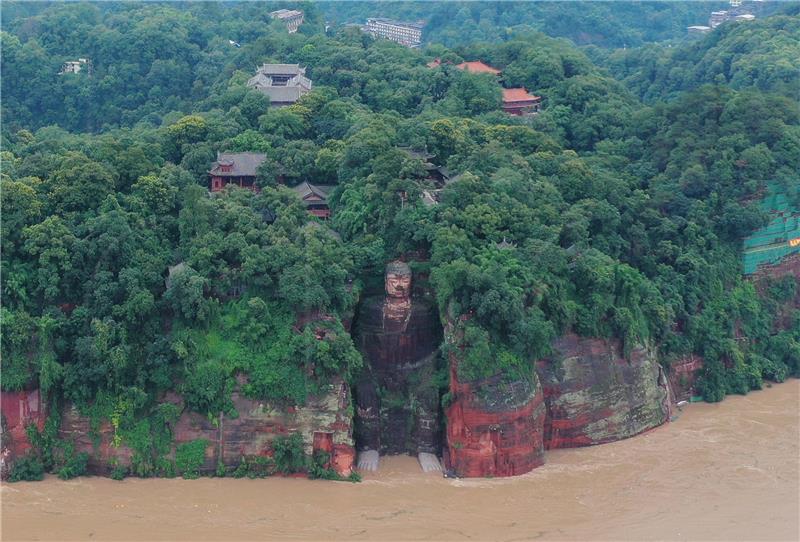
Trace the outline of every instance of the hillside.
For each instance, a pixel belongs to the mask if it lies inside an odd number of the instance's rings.
[[[676,360],[699,355],[705,362],[696,390],[711,402],[800,374],[800,319],[785,318],[783,305],[798,294],[798,277],[787,273],[757,285],[741,275],[743,240],[770,221],[757,202],[771,183],[790,191],[800,170],[800,106],[793,92],[797,79],[785,66],[800,39],[796,18],[784,16],[729,27],[669,54],[650,49],[609,54],[609,72],[569,41],[526,30],[501,42],[409,49],[347,28],[326,36],[318,8],[304,4],[308,21],[293,35],[255,4],[55,5],[15,21],[2,32],[2,185],[3,391],[40,394],[54,421],[41,424],[35,460],[54,471],[68,467],[74,451],[58,433],[61,413],[73,426],[103,428],[104,450],[132,449],[123,473],[164,474],[177,453],[176,427],[199,427],[223,440],[220,423],[243,416],[242,425],[265,419],[264,401],[302,427],[306,449],[333,454],[337,445],[354,448],[348,425],[342,442],[324,441],[297,409],[319,405],[353,421],[350,389],[371,365],[353,336],[366,298],[380,294],[387,261],[415,283],[413,296],[407,284],[387,294],[428,302],[445,331],[414,399],[386,396],[417,414],[423,392],[445,413],[457,382],[490,382],[498,396],[518,383],[533,410],[542,398],[535,362],[556,359],[559,344],[604,344],[621,366],[632,354],[644,367],[629,378],[654,380]],[[313,84],[292,104],[280,107],[247,82],[261,64],[302,65]],[[512,87],[541,97],[542,112],[510,115],[502,93]],[[647,51],[685,74],[661,83],[659,67],[645,77]],[[249,153],[260,161],[247,176],[220,153]],[[215,447],[180,441],[186,455],[211,461]],[[64,61],[86,55],[93,70],[58,74]],[[480,60],[501,71],[500,76],[464,71],[457,64]],[[290,461],[298,444],[278,440],[285,473],[293,472]],[[218,173],[227,186],[210,184]],[[118,465],[104,456],[104,470]]]

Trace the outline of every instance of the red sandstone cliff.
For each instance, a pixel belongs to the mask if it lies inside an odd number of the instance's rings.
[[[466,477],[511,476],[525,473],[544,463],[543,434],[545,411],[542,392],[536,374],[531,370],[531,380],[527,382],[505,382],[501,376],[474,382],[461,382],[458,378],[458,349],[449,355],[451,404],[446,409],[447,422],[448,466],[457,476]],[[454,327],[451,323],[445,330],[445,340],[453,344],[459,343],[454,336]]]
[[[702,374],[703,364],[703,357],[692,354],[672,361],[669,367],[668,379],[669,377],[670,398],[673,403],[677,403],[681,401],[687,401],[697,394],[695,388],[698,377]]]
[[[549,449],[592,445],[624,439],[657,426],[668,420],[669,410],[668,384],[653,352],[642,347],[635,347],[627,358],[623,356],[618,341],[578,337],[572,333],[558,339],[553,345],[555,354],[537,363],[537,371],[542,382],[547,413],[545,425],[545,446]]]
[[[185,410],[178,419],[173,429],[174,442],[173,451],[177,445],[197,439],[206,439],[208,443],[203,471],[212,473],[220,460],[228,467],[237,467],[242,456],[263,456],[271,454],[271,441],[277,436],[298,432],[302,436],[307,453],[320,450],[331,454],[331,465],[342,477],[351,474],[355,455],[353,444],[349,388],[343,381],[329,385],[327,393],[309,398],[305,406],[289,407],[278,407],[267,402],[249,399],[235,392],[231,396],[239,417],[231,418],[221,415],[212,422],[208,417]],[[77,452],[89,452],[89,471],[103,475],[110,472],[113,464],[130,465],[132,453],[123,443],[114,447],[114,430],[110,423],[104,421],[93,439],[89,418],[81,415],[75,407],[67,407],[62,417],[60,433],[61,438],[74,440]],[[182,408],[181,397],[171,393],[163,400],[177,404]]]
[[[4,477],[11,463],[17,458],[28,452],[31,447],[26,431],[27,426],[32,424],[42,431],[46,417],[46,406],[43,402],[39,390],[32,391],[4,392],[0,393],[0,410],[2,433],[0,437],[0,473]]]

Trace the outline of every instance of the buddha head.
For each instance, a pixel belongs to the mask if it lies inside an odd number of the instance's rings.
[[[391,298],[406,299],[410,297],[411,291],[411,270],[407,263],[399,261],[393,261],[386,265],[385,282],[385,288],[387,296]]]

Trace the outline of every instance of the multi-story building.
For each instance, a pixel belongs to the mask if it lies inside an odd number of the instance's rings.
[[[424,23],[420,22],[405,22],[382,18],[368,18],[363,30],[377,37],[388,39],[409,47],[415,47],[420,45],[421,41],[421,36]]]
[[[297,64],[264,64],[257,70],[256,75],[248,81],[247,86],[259,91],[270,97],[272,106],[280,107],[293,104],[302,96],[310,91],[312,87],[312,82],[309,78],[305,77],[306,69],[301,67]]]
[[[718,11],[712,12],[709,21],[709,25],[712,29],[727,21],[751,21],[756,19],[756,16],[746,11],[743,7],[740,6],[728,11]]]
[[[281,9],[276,11],[271,12],[270,15],[273,19],[281,20],[285,25],[289,33],[295,33],[304,20],[304,15],[302,11],[298,10],[293,10]]]
[[[713,11],[709,19],[709,25],[712,29],[718,26],[729,19],[729,15],[728,11]]]
[[[84,66],[90,66],[90,62],[89,59],[84,58],[80,58],[75,61],[68,61],[63,64],[61,70],[58,74],[65,74],[69,73],[76,74],[82,70]]]
[[[711,27],[707,26],[699,25],[692,26],[687,26],[687,32],[691,35],[700,35],[705,34],[711,31]]]

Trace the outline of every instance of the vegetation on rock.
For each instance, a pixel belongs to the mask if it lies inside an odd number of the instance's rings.
[[[166,392],[181,392],[187,409],[209,416],[235,413],[230,393],[238,386],[246,397],[299,406],[336,376],[350,381],[363,364],[344,325],[354,312],[362,282],[376,280],[388,259],[423,254],[443,320],[469,315],[464,327],[464,379],[524,374],[561,333],[620,338],[626,351],[641,342],[657,346],[664,360],[696,352],[707,362],[700,387],[708,401],[760,387],[762,381],[800,375],[800,316],[779,331],[772,325],[783,304],[796,294],[796,280],[777,281],[760,292],[741,276],[741,239],[766,222],[755,202],[769,181],[796,195],[800,162],[800,108],[797,101],[797,17],[781,15],[746,24],[728,24],[698,42],[610,51],[585,50],[527,27],[504,33],[498,44],[473,42],[514,22],[521,5],[448,4],[436,7],[430,37],[444,42],[415,51],[344,28],[326,34],[316,6],[303,4],[307,23],[290,35],[260,5],[187,4],[12,4],[2,32],[2,198],[2,390],[40,389],[55,404],[69,402],[114,426],[116,441],[133,449],[131,474],[197,476],[205,443],[182,444],[172,465],[167,458],[179,407],[159,403]],[[254,66],[267,61],[303,64],[315,88],[290,107],[268,108],[268,99],[245,86]],[[258,177],[259,194],[234,187],[209,195],[207,173],[217,151],[253,151],[267,155]],[[502,81],[544,97],[544,110],[533,118],[504,115],[496,77],[459,71],[453,64],[478,58],[503,71]],[[39,466],[69,477],[85,468],[85,458],[64,453],[51,428],[37,440],[35,457],[18,461],[18,477],[39,477]],[[676,35],[654,8],[629,5],[624,10],[649,12],[647,28],[616,32],[620,19],[609,22],[600,45],[637,44]],[[305,181],[332,186],[330,222],[311,220],[291,187]],[[295,436],[274,442],[274,467],[282,473],[303,470],[308,460]],[[427,150],[452,176],[432,206],[421,197],[435,188],[423,164],[401,148]],[[92,59],[92,72],[57,75],[62,62],[82,55]],[[450,13],[472,21],[461,42],[452,32]],[[594,4],[586,21],[597,20],[607,7]],[[265,467],[245,459],[244,476]],[[572,30],[537,27],[577,39]],[[444,62],[435,69],[425,65],[436,57]],[[344,8],[366,15],[355,2]],[[577,9],[559,4],[553,13]]]

